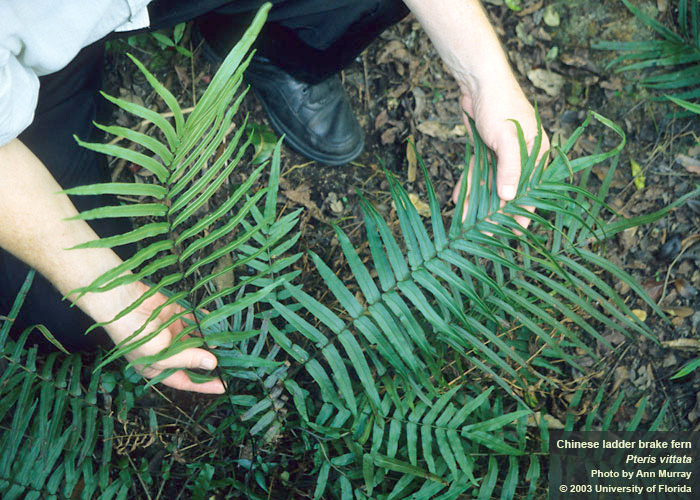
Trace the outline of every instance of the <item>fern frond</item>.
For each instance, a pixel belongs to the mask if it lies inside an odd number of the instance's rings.
[[[260,10],[250,28],[224,61],[196,107],[186,119],[175,97],[135,57],[130,58],[172,113],[174,124],[159,114],[136,104],[106,96],[110,101],[130,113],[151,121],[163,136],[165,141],[120,127],[99,127],[130,142],[132,147],[78,142],[84,147],[128,161],[155,174],[152,184],[109,183],[75,188],[65,192],[72,195],[116,194],[151,199],[149,203],[138,202],[100,208],[82,213],[76,217],[85,220],[110,217],[148,217],[152,222],[126,233],[81,245],[78,248],[109,247],[135,243],[142,247],[121,265],[97,278],[89,285],[71,292],[78,300],[83,294],[103,291],[138,281],[152,282],[152,288],[113,319],[124,316],[157,292],[166,292],[165,287],[188,288],[179,284],[195,278],[195,285],[186,293],[178,292],[150,316],[150,321],[168,304],[187,300],[187,309],[171,322],[208,306],[219,298],[231,295],[246,285],[260,288],[235,301],[217,308],[181,332],[181,338],[198,328],[209,331],[210,327],[264,299],[294,273],[280,273],[294,262],[294,257],[283,260],[277,257],[294,244],[296,238],[288,236],[295,226],[299,214],[291,214],[280,221],[275,221],[280,158],[279,143],[274,154],[268,187],[252,192],[267,165],[262,165],[249,174],[244,182],[221,200],[217,197],[217,208],[201,216],[224,186],[248,150],[251,138],[245,139],[246,121],[234,125],[234,119],[246,90],[241,90],[242,74],[250,60],[249,50],[269,10],[268,5]],[[245,279],[238,284],[208,295],[199,293],[223,273],[243,270],[247,267],[259,270],[258,277]],[[167,326],[167,322],[135,341],[143,327],[115,348],[102,363],[110,362],[150,340]],[[204,345],[202,340],[190,339],[176,343],[160,354],[139,359],[139,363],[152,363],[174,354],[183,348]],[[224,256],[235,256],[232,264],[224,269],[211,270],[214,263]],[[263,212],[256,206],[261,200],[264,204]],[[155,158],[138,150],[154,153]]]
[[[659,39],[646,41],[624,42],[605,41],[593,43],[592,47],[596,49],[617,51],[623,53],[610,63],[609,67],[616,67],[616,72],[654,69],[654,72],[640,80],[641,85],[651,89],[672,93],[673,97],[681,99],[697,99],[700,95],[698,84],[700,80],[700,34],[697,21],[700,16],[700,1],[678,0],[678,21],[676,29],[671,29],[647,15],[627,0],[623,0],[624,5],[644,24],[656,33]]]
[[[111,459],[111,444],[113,429],[111,417],[101,413],[97,403],[97,393],[102,374],[99,370],[93,373],[85,389],[80,378],[85,372],[80,355],[67,355],[52,353],[42,360],[41,369],[37,365],[37,347],[27,347],[28,336],[35,327],[27,328],[15,341],[7,340],[6,335],[32,281],[32,270],[15,301],[12,311],[0,328],[1,345],[5,367],[0,378],[0,425],[4,430],[0,438],[0,495],[4,498],[67,498],[79,493],[84,498],[124,498],[130,487],[130,479],[117,474]]]
[[[608,186],[595,195],[585,190],[586,173],[596,164],[616,158],[624,145],[624,133],[607,119],[593,113],[573,136],[579,138],[593,117],[620,136],[620,143],[612,150],[569,161],[565,156],[573,147],[576,139],[567,141],[545,170],[545,159],[537,163],[538,149],[522,150],[524,175],[516,198],[502,207],[494,193],[494,160],[476,134],[473,179],[486,179],[486,184],[472,188],[465,211],[459,205],[449,228],[445,226],[427,172],[426,183],[431,211],[430,224],[426,226],[400,184],[387,174],[400,228],[400,240],[367,200],[361,199],[371,260],[364,262],[340,227],[334,231],[359,291],[356,295],[314,252],[310,254],[318,272],[344,312],[339,315],[298,287],[283,285],[293,303],[271,302],[288,327],[270,326],[270,335],[316,386],[312,389],[287,378],[285,383],[304,427],[342,443],[339,448],[351,452],[353,466],[362,468],[362,478],[341,475],[334,483],[334,467],[322,466],[323,479],[317,482],[317,493],[332,485],[348,493],[349,483],[360,497],[376,495],[378,485],[391,477],[391,488],[381,488],[391,498],[407,494],[449,497],[470,487],[463,478],[479,486],[479,495],[490,497],[498,483],[504,499],[514,492],[523,473],[536,482],[541,463],[534,457],[524,466],[516,457],[524,452],[524,441],[499,436],[502,429],[530,413],[522,397],[536,380],[555,386],[547,371],[561,373],[564,368],[532,354],[533,344],[542,354],[580,370],[574,347],[596,359],[591,340],[607,343],[594,322],[627,334],[642,334],[654,340],[648,328],[636,318],[611,286],[598,274],[602,271],[627,283],[648,300],[633,278],[586,247],[589,239],[612,235],[598,217]],[[460,381],[474,369],[481,383],[495,384],[519,403],[520,411],[495,413],[493,419],[471,414],[486,402],[491,389],[472,401],[458,383],[447,385],[447,380]],[[481,448],[492,456],[482,476],[473,455]],[[533,230],[520,227],[513,218],[523,215],[533,220]],[[509,455],[506,468],[500,470],[492,455]],[[582,185],[564,182],[581,172]],[[539,211],[531,216],[520,205],[534,205]],[[324,403],[319,407],[313,404],[314,393]],[[539,237],[538,227],[549,234],[549,238]],[[649,215],[646,221],[660,217],[662,212]],[[460,199],[465,200],[467,187],[463,185]],[[304,319],[304,312],[317,323]],[[419,486],[417,477],[428,481]]]

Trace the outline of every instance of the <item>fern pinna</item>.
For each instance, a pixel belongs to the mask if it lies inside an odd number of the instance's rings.
[[[334,300],[318,301],[323,295],[296,282],[299,272],[292,267],[300,254],[289,254],[297,242],[299,211],[279,217],[276,204],[280,172],[280,145],[275,149],[266,188],[253,190],[267,165],[249,171],[246,180],[209,211],[203,209],[243,160],[250,141],[244,139],[245,126],[233,121],[245,91],[239,91],[247,53],[269,7],[265,7],[222,65],[193,112],[186,119],[176,99],[138,61],[134,61],[169,108],[175,124],[154,111],[108,96],[115,105],[155,124],[160,137],[150,137],[122,127],[100,127],[135,144],[137,150],[115,145],[83,144],[89,148],[124,159],[153,172],[152,184],[112,183],[69,190],[76,195],[110,193],[153,200],[83,212],[81,218],[146,216],[151,222],[125,234],[85,244],[113,246],[136,242],[142,246],[136,255],[77,293],[99,292],[135,280],[152,281],[151,293],[165,291],[197,318],[168,349],[158,355],[132,362],[145,365],[169,356],[184,346],[213,346],[228,393],[207,406],[194,420],[207,423],[216,446],[189,468],[194,498],[223,490],[252,498],[266,498],[283,487],[291,497],[304,484],[305,495],[318,499],[448,499],[470,494],[478,498],[536,496],[542,470],[540,451],[531,445],[527,423],[543,392],[555,390],[560,379],[585,370],[576,359],[582,354],[596,358],[593,341],[611,347],[601,332],[606,329],[653,338],[648,327],[638,320],[605,277],[626,282],[657,314],[664,314],[629,275],[596,253],[600,242],[628,227],[654,220],[686,198],[655,214],[605,225],[600,216],[625,137],[619,128],[595,112],[562,144],[540,160],[541,135],[529,152],[521,135],[522,175],[516,199],[501,206],[494,187],[495,158],[474,132],[471,186],[463,184],[452,220],[446,225],[425,168],[430,217],[426,225],[397,180],[387,172],[400,232],[395,232],[366,199],[360,197],[370,254],[360,254],[340,227],[334,229],[355,283],[346,283],[313,251],[309,255]],[[621,137],[617,148],[570,161],[566,156],[594,119]],[[586,188],[592,165],[609,161],[608,175],[595,195]],[[131,351],[142,339],[139,331],[107,355],[101,366]],[[236,269],[238,283],[216,290],[215,277]],[[514,221],[521,215],[533,220],[528,230]],[[230,264],[214,266],[222,257]]]

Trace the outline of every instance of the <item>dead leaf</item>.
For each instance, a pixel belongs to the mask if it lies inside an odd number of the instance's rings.
[[[684,318],[678,317],[674,317],[671,319],[671,323],[674,327],[678,328],[682,326],[684,322]]]
[[[544,11],[543,20],[546,25],[552,27],[558,27],[560,24],[560,16],[552,4],[549,4]]]
[[[674,339],[676,340],[664,341],[662,342],[662,346],[668,348],[686,350],[695,351],[700,350],[700,341],[696,339],[686,338]]]
[[[656,281],[654,278],[643,281],[642,285],[652,300],[652,301],[657,302],[661,296],[664,286],[664,281]]]
[[[630,158],[631,171],[635,187],[639,190],[644,189],[645,185],[645,177],[642,172],[642,167],[634,160]]]
[[[634,246],[635,246],[638,241],[636,234],[638,226],[634,226],[636,227],[629,228],[625,230],[620,233],[620,239],[622,244],[627,251]]]
[[[393,88],[387,93],[387,97],[392,98],[390,99],[396,100],[409,90],[409,85],[406,83],[401,83],[401,84]],[[390,107],[391,110],[391,106]]]
[[[453,126],[451,129],[447,125],[436,120],[428,120],[418,124],[417,129],[422,133],[431,137],[438,138],[442,140],[447,140],[456,137],[460,137],[466,135],[466,126],[462,124]]]
[[[613,386],[611,392],[615,392],[622,384],[630,379],[630,374],[628,369],[624,366],[618,366],[615,370],[613,378],[614,380]]]
[[[409,193],[409,198],[411,202],[421,216],[426,217],[430,217],[431,215],[430,209],[429,205],[421,200],[417,194],[413,193]]]
[[[564,424],[560,420],[549,414],[542,415],[542,412],[538,411],[533,414],[529,414],[527,417],[526,424],[532,427],[539,427],[541,419],[545,421],[548,429],[564,429]]]
[[[190,84],[191,84],[191,80],[189,72],[185,67],[175,64],[173,67],[175,71],[181,86],[184,88],[189,88]]]
[[[138,105],[144,107],[145,105],[143,100],[141,96],[137,95],[123,87],[119,89],[120,98],[124,100]]]
[[[666,309],[664,309],[664,312],[672,316],[682,318],[686,318],[693,315],[695,311],[693,308],[689,307],[681,306],[682,307],[677,307]]]
[[[397,127],[391,127],[383,132],[380,137],[381,143],[384,145],[389,145],[395,143],[398,132],[399,131]]]
[[[411,56],[404,44],[401,40],[391,40],[382,48],[377,58],[377,64],[383,64],[388,62],[391,60],[396,60],[401,62],[408,63],[411,61]]]
[[[638,319],[642,322],[646,321],[647,317],[647,312],[641,309],[633,309],[632,312]]]
[[[375,130],[378,130],[388,123],[389,119],[388,111],[385,109],[379,113],[375,119],[374,126]]]
[[[419,118],[426,106],[426,101],[427,103],[425,92],[419,87],[414,87],[412,90],[412,94],[414,98],[415,104],[413,111],[414,118]]]
[[[688,419],[692,424],[700,418],[700,392],[699,392],[697,393],[696,394],[696,404],[691,410],[688,415]]]
[[[517,14],[519,17],[523,17],[533,13],[542,8],[543,4],[543,0],[538,0],[538,1],[532,4],[528,5],[524,7],[519,11],[518,10]]]
[[[531,46],[535,45],[536,42],[534,36],[531,31],[528,31],[528,28],[525,23],[521,21],[517,24],[515,29],[516,35],[521,42],[526,45]],[[532,24],[529,24],[530,29],[531,28]]]
[[[683,166],[688,172],[693,174],[700,175],[700,160],[686,155],[680,154],[676,156],[675,161]]]
[[[624,188],[627,184],[622,175],[619,169],[614,172],[610,187],[615,189],[619,189]],[[603,182],[607,175],[609,168],[598,164],[593,167],[592,171],[601,182]]]
[[[681,251],[685,252],[688,249],[700,240],[700,233],[696,233],[689,236],[685,238],[681,241]]]
[[[675,288],[679,295],[687,299],[689,299],[697,295],[697,289],[690,284],[683,278],[678,277],[675,281]]]
[[[606,90],[617,91],[622,90],[624,85],[621,77],[614,77],[607,80],[605,80],[600,83],[600,87]]]
[[[665,356],[662,362],[662,367],[664,368],[668,368],[677,364],[678,363],[677,359],[673,353],[672,352]]]
[[[565,78],[557,73],[544,69],[533,69],[527,73],[528,79],[532,82],[534,86],[544,91],[549,95],[555,97],[559,95],[563,87],[566,82]]]
[[[304,207],[308,210],[311,216],[323,222],[327,220],[323,215],[317,204],[310,199],[310,188],[307,184],[303,183],[293,189],[282,190],[282,193],[287,199]]]
[[[406,156],[408,165],[408,169],[407,176],[408,182],[415,182],[416,178],[417,166],[417,158],[415,148],[415,141],[413,135],[409,135],[406,148]]]
[[[593,64],[593,63],[586,58],[582,56],[577,54],[573,54],[566,52],[561,52],[559,55],[559,60],[565,65],[574,67],[587,69],[590,71],[596,71],[597,69]]]

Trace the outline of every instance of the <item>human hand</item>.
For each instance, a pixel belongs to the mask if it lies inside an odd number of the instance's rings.
[[[466,114],[473,119],[479,134],[486,145],[497,155],[497,191],[503,205],[515,197],[520,178],[521,168],[520,146],[514,121],[519,123],[523,132],[527,150],[531,152],[537,136],[538,130],[534,109],[518,86],[514,84],[511,88],[496,87],[492,86],[476,90],[463,88],[460,100],[461,107]],[[537,162],[546,154],[550,147],[548,136],[543,132],[541,145],[538,153]],[[457,202],[464,174],[453,191],[453,202]],[[515,216],[515,220],[525,228],[531,220],[523,216]],[[471,163],[467,175],[467,193],[469,193],[473,163]],[[468,118],[464,116],[464,121],[471,137],[472,133]],[[522,207],[533,213],[534,207]]]
[[[136,365],[136,369],[146,378],[152,378],[171,368],[213,370],[217,363],[216,357],[205,349],[197,348],[188,348],[170,357],[147,366]],[[105,326],[107,333],[116,344],[128,338],[146,322],[154,310],[166,302],[167,298],[160,292],[147,299],[137,308],[123,317]],[[181,317],[161,331],[152,339],[128,353],[125,357],[129,362],[145,356],[155,355],[170,346],[175,338],[187,325]],[[220,394],[224,392],[224,386],[219,378],[201,384],[192,382],[184,371],[180,370],[161,381],[164,385],[181,390],[213,394]],[[169,320],[175,315],[185,310],[177,304],[170,304],[163,308],[155,319],[149,322],[137,338],[142,338]],[[149,290],[145,284],[137,283],[141,294]],[[189,314],[186,318],[194,320]],[[181,341],[189,337],[185,336]]]

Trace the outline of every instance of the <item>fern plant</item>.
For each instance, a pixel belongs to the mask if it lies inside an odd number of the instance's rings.
[[[204,337],[186,337],[196,330],[208,331],[210,326],[268,295],[285,277],[271,281],[201,318],[199,311],[212,306],[217,299],[233,294],[245,286],[256,287],[272,274],[272,269],[262,269],[259,274],[209,294],[218,276],[255,266],[266,252],[279,252],[290,245],[286,238],[295,225],[296,216],[292,214],[283,221],[274,223],[279,173],[279,145],[273,158],[268,187],[251,192],[267,164],[259,165],[239,186],[215,201],[213,197],[222,193],[230,175],[240,163],[250,144],[250,137],[245,141],[246,120],[238,124],[233,122],[246,90],[241,90],[242,74],[253,54],[246,56],[266,16],[268,6],[259,12],[250,28],[224,61],[198,104],[187,118],[173,95],[136,58],[130,57],[168,107],[174,118],[174,124],[153,110],[104,94],[109,101],[128,112],[153,123],[164,140],[122,127],[96,125],[103,131],[124,138],[153,157],[125,146],[87,143],[75,138],[84,147],[129,161],[153,173],[156,181],[150,184],[109,183],[74,188],[64,191],[71,195],[117,194],[140,198],[140,202],[100,208],[81,213],[76,217],[87,220],[103,217],[147,217],[151,222],[127,233],[82,244],[75,248],[112,247],[129,243],[140,243],[143,248],[117,268],[101,276],[88,286],[72,291],[78,298],[87,293],[98,292],[141,280],[152,283],[151,289],[112,320],[119,319],[159,291],[170,296],[133,335],[114,348],[104,363],[114,360],[156,336],[168,323],[133,342],[146,325],[171,303],[180,302],[187,308],[180,316],[197,313],[197,320],[182,330],[169,349],[156,356],[134,360],[131,364],[150,364],[172,355],[186,347],[198,347],[205,344]],[[223,268],[213,268],[212,264],[221,258],[238,251],[248,254]],[[174,370],[167,370],[150,381],[155,383],[172,374]],[[293,258],[278,264],[274,271],[278,272],[292,263]],[[190,372],[191,379],[205,380],[200,376]],[[216,208],[200,215],[216,202]],[[256,207],[257,203],[264,203],[264,211]],[[107,324],[99,322],[90,329]],[[180,290],[171,294],[168,289]]]
[[[627,0],[622,0],[625,6],[642,22],[660,36],[660,39],[628,42],[604,41],[593,43],[592,48],[621,52],[622,54],[610,63],[609,67],[617,66],[616,71],[621,72],[636,70],[653,70],[651,74],[639,80],[642,86],[669,94],[676,98],[690,100],[700,98],[700,2],[696,0],[678,0],[677,5],[678,17],[677,30],[672,30],[644,13]]]
[[[559,148],[549,167],[544,159],[537,164],[541,135],[528,155],[520,132],[523,172],[517,197],[502,208],[493,188],[495,159],[475,132],[473,181],[466,209],[462,209],[467,189],[464,185],[450,226],[445,225],[429,178],[425,175],[431,214],[427,228],[401,185],[387,173],[400,227],[400,239],[367,200],[362,200],[370,258],[367,264],[338,227],[336,233],[355,283],[345,283],[313,252],[312,258],[341,312],[335,312],[292,283],[283,284],[305,313],[276,301],[271,303],[287,324],[269,326],[272,337],[314,382],[303,385],[289,377],[284,381],[297,409],[297,425],[320,437],[315,444],[319,468],[314,499],[329,495],[342,498],[455,498],[472,488],[479,498],[491,498],[500,479],[500,498],[512,498],[523,468],[516,457],[527,453],[523,424],[528,408],[537,404],[537,388],[557,388],[557,380],[574,370],[585,372],[576,359],[582,354],[595,358],[592,340],[612,348],[601,334],[603,328],[653,338],[648,327],[638,320],[602,275],[626,282],[660,317],[664,315],[633,278],[594,251],[596,244],[628,227],[653,220],[666,212],[605,224],[599,217],[624,139],[623,131],[603,117],[592,112],[584,124]],[[617,149],[569,161],[566,155],[594,117],[621,137]],[[592,165],[613,159],[608,175],[596,196],[585,189]],[[492,383],[512,399],[488,412]],[[548,236],[519,227],[514,216],[529,216]],[[537,455],[531,455],[525,476],[536,483],[540,468]],[[483,406],[488,409],[474,420],[474,410]],[[488,467],[473,458],[488,455]],[[505,467],[492,457],[510,457]],[[534,216],[520,206],[535,206]],[[570,182],[580,175],[579,186]]]
[[[102,379],[102,372],[98,370],[92,373],[88,383],[84,383],[85,368],[80,354],[65,355],[56,351],[38,361],[37,347],[27,345],[28,335],[36,328],[51,339],[51,334],[41,324],[28,328],[15,340],[8,339],[9,332],[33,279],[35,271],[31,271],[17,297],[10,313],[0,324],[0,345],[3,368],[0,378],[0,421],[3,431],[0,441],[0,493],[3,499],[75,498],[126,499],[132,483],[132,475],[124,469],[120,470],[113,462],[114,418],[98,404],[99,385]],[[121,412],[126,398],[119,398],[115,408]]]
[[[109,184],[76,188],[69,194],[124,194],[153,200],[84,212],[81,217],[147,216],[151,222],[128,233],[86,244],[112,246],[139,241],[139,253],[77,293],[99,292],[135,279],[152,281],[152,293],[171,289],[169,303],[179,301],[197,318],[183,333],[202,332],[184,341],[187,346],[214,346],[227,393],[193,418],[199,426],[205,422],[217,446],[191,464],[190,487],[193,498],[205,498],[210,492],[264,499],[284,488],[292,498],[299,487],[315,499],[448,499],[470,494],[478,498],[536,496],[543,466],[526,423],[542,392],[556,389],[559,380],[582,368],[579,356],[596,357],[592,342],[600,342],[612,349],[601,332],[606,329],[653,338],[648,327],[634,316],[606,279],[623,280],[660,315],[664,314],[631,277],[596,252],[605,239],[628,227],[655,220],[688,197],[655,214],[604,224],[605,199],[625,139],[620,128],[593,112],[565,143],[552,151],[552,162],[538,161],[542,133],[529,153],[520,131],[522,176],[516,198],[502,207],[495,191],[495,160],[476,133],[474,138],[472,183],[466,208],[467,186],[464,182],[453,218],[446,224],[424,167],[431,216],[427,226],[396,179],[387,172],[399,226],[399,233],[361,196],[369,254],[360,254],[340,227],[334,228],[354,282],[345,282],[313,251],[309,255],[331,295],[318,294],[296,282],[298,254],[288,255],[296,243],[299,211],[278,217],[276,204],[280,169],[280,144],[273,154],[267,188],[252,191],[266,164],[252,170],[244,183],[216,199],[217,207],[205,209],[246,154],[245,124],[233,123],[243,92],[238,92],[242,73],[249,59],[244,57],[270,6],[263,8],[244,37],[226,59],[192,114],[186,118],[175,98],[138,61],[134,61],[172,112],[174,124],[154,111],[108,96],[119,107],[154,123],[161,136],[152,138],[125,128],[99,126],[107,132],[121,136],[158,158],[121,146],[83,143],[86,147],[127,160],[154,173],[153,184]],[[566,156],[594,119],[621,137],[617,148],[570,161]],[[609,173],[595,195],[586,188],[592,166],[609,161]],[[137,332],[98,363],[98,368],[135,348]],[[216,276],[236,269],[238,283],[215,289]],[[149,364],[172,354],[183,341],[157,355],[133,363]],[[520,228],[513,217],[525,215],[534,221],[531,229]],[[231,264],[213,267],[224,256]],[[532,215],[521,206],[534,206],[538,211]]]

